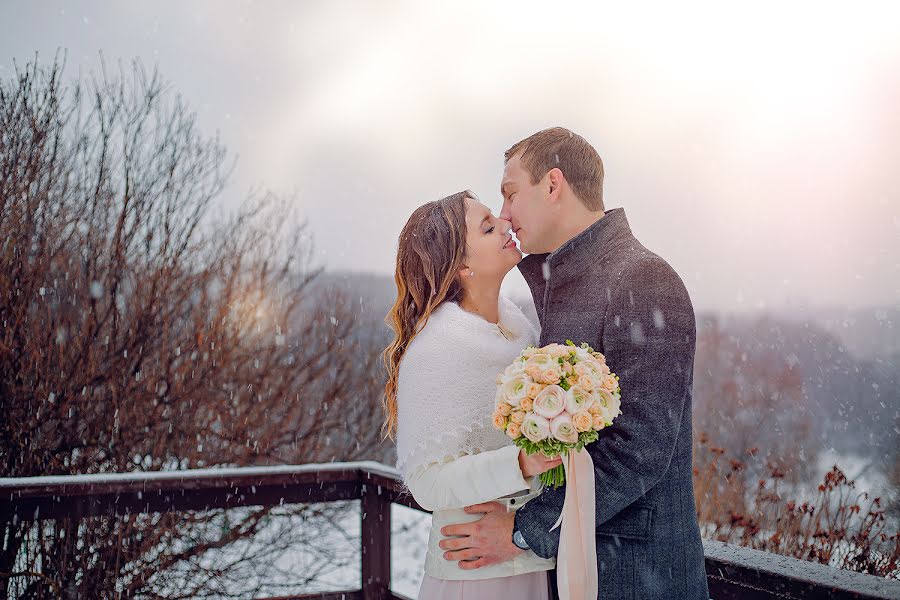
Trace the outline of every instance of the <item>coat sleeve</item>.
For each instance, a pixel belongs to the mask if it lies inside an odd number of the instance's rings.
[[[519,447],[511,445],[497,449],[459,457],[445,462],[434,462],[417,468],[406,480],[406,484],[415,500],[426,510],[460,509],[469,505],[490,501],[530,487],[523,476],[518,463]]]
[[[602,351],[611,370],[620,376],[622,414],[614,420],[613,425],[600,431],[599,439],[585,447],[593,459],[595,473],[596,525],[603,524],[642,496],[658,482],[668,470],[679,435],[692,434],[679,431],[683,413],[691,395],[696,337],[695,315],[688,293],[681,279],[668,263],[658,257],[649,257],[638,262],[625,273],[612,295],[604,321],[602,335]],[[516,511],[516,524],[535,553],[544,558],[555,556],[558,547],[560,530],[548,531],[562,510],[565,488],[549,488]]]

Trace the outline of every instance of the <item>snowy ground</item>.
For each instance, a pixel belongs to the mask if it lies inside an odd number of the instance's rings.
[[[229,549],[206,552],[200,562],[207,568],[219,568],[235,563],[249,553],[263,552],[263,559],[254,561],[253,565],[239,565],[224,578],[219,576],[217,583],[222,591],[252,592],[255,597],[355,589],[361,589],[360,538],[360,501],[347,501],[339,504],[345,508],[336,520],[321,519],[314,524],[284,515],[276,516],[250,540],[232,545]],[[391,590],[415,599],[421,581],[431,515],[401,506],[392,505]],[[267,555],[267,546],[272,546],[284,535],[298,536],[304,540],[293,545],[287,550]],[[184,564],[172,570],[166,578],[182,589],[188,575],[180,569],[189,569],[190,565]],[[249,509],[241,508],[227,511],[237,520]],[[166,596],[167,586],[160,582],[155,588]],[[317,528],[307,535],[301,530]],[[311,577],[313,581],[301,583],[304,579]],[[331,503],[332,510],[339,503]]]

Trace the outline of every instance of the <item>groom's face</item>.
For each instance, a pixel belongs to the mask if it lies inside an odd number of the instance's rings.
[[[520,154],[509,158],[505,166],[501,183],[501,191],[503,203],[499,218],[509,221],[516,236],[520,243],[520,249],[526,253],[549,253],[554,248],[546,247],[545,232],[549,224],[548,204],[549,186],[546,182],[546,176],[536,183],[532,183],[530,174],[520,164]]]

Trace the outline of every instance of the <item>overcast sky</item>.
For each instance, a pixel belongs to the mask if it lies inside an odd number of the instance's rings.
[[[201,126],[212,135],[217,129],[239,163],[222,203],[234,204],[254,185],[297,196],[300,211],[309,220],[322,261],[330,268],[392,272],[398,233],[416,205],[471,187],[497,214],[503,150],[544,126],[563,125],[580,133],[599,150],[606,167],[606,207],[624,207],[637,239],[667,259],[684,278],[697,308],[736,310],[812,305],[870,306],[900,302],[900,3],[755,2],[736,9],[721,2],[675,3],[451,2],[216,2],[4,2],[0,8],[0,78],[36,54],[48,64],[58,48],[67,50],[70,77],[98,68],[101,51],[108,64],[138,58],[149,68],[155,67],[198,113]],[[506,291],[521,294],[525,284],[514,271]]]

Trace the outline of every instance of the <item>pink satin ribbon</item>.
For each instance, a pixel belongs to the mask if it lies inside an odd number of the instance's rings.
[[[598,581],[595,530],[595,484],[592,457],[583,448],[580,452],[569,451],[563,463],[566,489],[563,509],[556,523],[551,527],[550,532],[562,525],[557,556],[557,583],[560,600],[595,600],[598,596]]]

